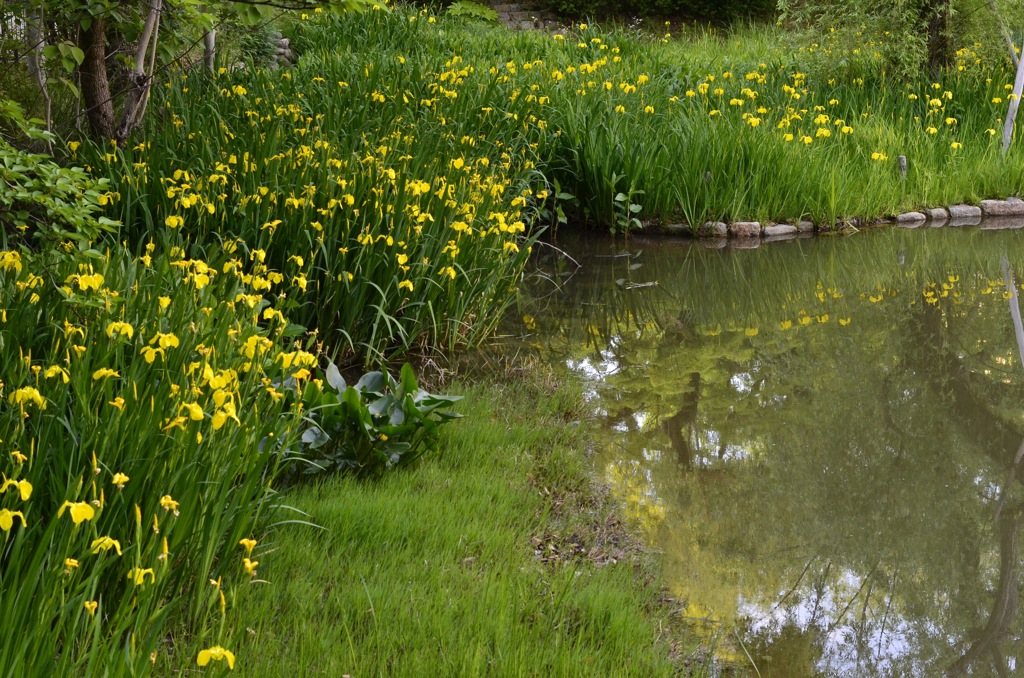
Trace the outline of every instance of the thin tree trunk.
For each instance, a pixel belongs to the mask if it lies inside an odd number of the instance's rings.
[[[38,7],[30,7],[25,14],[25,35],[27,56],[26,57],[26,65],[29,78],[34,82],[38,81],[39,72],[42,68],[42,64],[40,52],[44,44],[42,25],[42,10]]]
[[[1004,126],[1002,143],[1002,147],[1004,155],[1008,152],[1012,139],[1015,120],[1019,106],[1021,97],[1024,92],[1024,59],[1020,59],[1018,63],[1013,93],[1010,97],[1009,107]]]
[[[215,72],[216,48],[216,29],[212,28],[203,34],[204,52],[204,64],[206,68],[211,74]]]
[[[147,71],[149,80],[146,95],[142,99],[139,111],[136,115],[136,125],[140,124],[147,108],[149,99],[149,92],[152,86],[152,79],[155,72],[155,63],[157,55],[158,39],[160,27],[159,21],[154,30],[153,36],[151,40],[151,45],[148,68]]]
[[[36,84],[44,101],[45,113],[45,126],[47,131],[51,131],[52,123],[52,99],[49,93],[44,63],[43,51],[45,40],[43,32],[44,18],[44,12],[43,5],[29,9],[26,13],[26,37],[27,45],[30,50],[26,58],[27,71],[31,80]],[[52,152],[51,143],[47,141],[48,151]]]
[[[114,126],[115,122],[114,111],[106,67],[106,33],[105,19],[95,16],[89,28],[81,33],[79,47],[84,51],[84,58],[79,70],[81,83],[81,91],[92,135],[98,139],[108,140],[114,137]]]
[[[122,116],[116,131],[116,137],[119,143],[125,141],[141,121],[142,115],[149,92],[152,74],[151,67],[147,73],[147,59],[151,45],[155,47],[156,36],[158,31],[162,0],[151,0],[150,9],[138,41],[135,59],[135,66],[129,77],[133,86],[128,92]]]

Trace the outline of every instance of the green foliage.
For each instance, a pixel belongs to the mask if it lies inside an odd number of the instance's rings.
[[[70,240],[84,246],[100,236],[117,228],[121,224],[102,215],[103,208],[111,199],[111,181],[106,178],[95,179],[80,167],[66,167],[58,164],[49,156],[22,152],[0,138],[0,239],[0,249],[8,249],[20,244],[51,247]],[[22,117],[20,109],[11,102],[6,102],[6,107],[0,115],[18,124],[26,134],[45,139],[53,137],[38,132]]]
[[[940,5],[929,0],[870,2],[812,2],[804,0],[779,0],[780,21],[808,31],[803,37],[818,42],[830,39],[841,53],[848,53],[862,44],[865,35],[886,35],[892,39],[883,41],[880,53],[885,68],[898,78],[915,77],[927,63],[929,44],[928,20],[935,12],[927,9],[927,4]],[[830,66],[842,72],[850,60],[845,58],[835,59],[820,52],[815,62],[817,72],[827,77]]]
[[[403,366],[398,380],[385,371],[371,371],[362,376],[354,386],[347,384],[335,365],[331,362],[324,375],[331,390],[318,391],[311,385],[306,392],[306,400],[312,407],[308,418],[313,424],[302,433],[301,457],[308,462],[307,472],[351,470],[361,473],[371,473],[409,463],[425,452],[437,449],[439,426],[462,415],[443,409],[462,398],[431,394],[419,387],[412,368],[408,363]]]
[[[67,41],[47,45],[42,50],[42,55],[47,59],[53,59],[58,60],[66,72],[70,73],[74,71],[77,66],[81,65],[84,59],[84,53],[79,47]]]
[[[625,234],[632,230],[638,230],[642,228],[642,224],[637,216],[642,211],[642,205],[633,201],[637,196],[642,196],[644,192],[635,188],[635,184],[631,183],[627,192],[616,192],[613,199],[613,209],[615,216],[615,224],[612,230],[613,235],[617,232]],[[613,173],[611,183],[613,189],[618,184],[620,179],[626,179]]]
[[[276,44],[272,37],[272,24],[263,23],[252,26],[232,21],[223,23],[217,35],[218,45],[218,58],[223,67],[231,67],[238,62],[245,63],[247,67],[263,68],[269,64],[275,52]]]
[[[215,643],[234,648],[235,633],[245,628],[221,596],[234,600],[250,591],[251,574],[245,569],[239,539],[252,537],[273,496],[271,488],[298,419],[297,408],[263,383],[288,377],[277,354],[288,351],[291,341],[282,325],[260,326],[259,311],[233,301],[243,290],[240,280],[225,275],[204,285],[181,266],[181,253],[152,246],[140,257],[109,241],[105,253],[90,248],[71,258],[12,251],[0,252],[0,375],[0,434],[5,444],[0,466],[5,481],[0,498],[0,547],[4,552],[0,598],[6,622],[21,631],[0,636],[0,671],[8,675],[142,675],[171,672],[165,649],[170,634],[191,665],[199,649]],[[226,253],[211,254],[210,264],[223,264]]]
[[[290,32],[302,58],[293,69],[270,72],[239,72],[206,79],[183,74],[155,92],[149,142],[107,154],[108,149],[89,146],[91,164],[116,179],[117,213],[135,242],[168,237],[182,240],[236,237],[265,254],[267,263],[285,276],[269,293],[280,295],[290,320],[318,329],[338,362],[378,364],[383,356],[397,357],[421,341],[440,347],[480,344],[515,298],[514,283],[539,232],[525,233],[548,182],[535,168],[540,130],[529,121],[537,105],[523,97],[509,100],[511,85],[498,97],[486,70],[460,63],[451,50],[452,37],[419,13],[401,9],[335,17],[322,13],[296,22]],[[464,25],[443,17],[445,28]]]
[[[449,5],[445,13],[453,17],[468,20],[474,20],[492,23],[497,22],[498,18],[497,12],[491,8],[470,0],[459,0]]]
[[[660,19],[675,18],[685,21],[701,21],[721,23],[753,19],[771,19],[775,14],[775,0],[627,0],[623,2],[616,0],[542,0],[542,6],[565,16],[583,19],[630,19],[635,17]]]
[[[614,507],[591,491],[591,470],[585,454],[592,430],[580,417],[584,407],[577,385],[552,379],[537,367],[521,382],[455,388],[467,397],[456,406],[467,418],[441,432],[443,455],[369,482],[345,474],[298,487],[288,499],[322,529],[283,527],[274,538],[276,548],[262,560],[273,575],[273,597],[246,599],[242,608],[252,631],[239,653],[237,673],[268,678],[286,678],[313,661],[324,675],[416,677],[439,674],[455,676],[680,676],[702,676],[687,637],[675,634],[669,607],[658,602],[663,595],[648,561],[625,546],[628,542],[607,518]]]

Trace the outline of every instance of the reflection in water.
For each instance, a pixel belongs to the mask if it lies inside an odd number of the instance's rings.
[[[559,295],[540,287],[526,310],[538,323],[530,341],[587,378],[595,411],[605,420],[601,464],[628,511],[665,555],[667,572],[697,631],[717,638],[722,659],[766,676],[1013,675],[1024,649],[1017,614],[1020,576],[1018,539],[1024,508],[1020,466],[1024,452],[1024,336],[1011,269],[1024,270],[1018,233],[895,231],[783,244],[754,251],[707,250],[690,244],[591,241],[567,246],[584,268],[562,278]]]

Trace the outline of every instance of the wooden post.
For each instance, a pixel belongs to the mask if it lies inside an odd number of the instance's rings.
[[[1016,115],[1019,107],[1021,97],[1024,92],[1024,59],[1019,59],[1018,64],[1013,92],[1010,98],[1009,108],[1004,125],[1002,147],[1004,155],[1008,152],[1011,143]]]
[[[898,156],[898,161],[901,177],[905,181],[907,178],[908,168],[907,159],[905,155]]]

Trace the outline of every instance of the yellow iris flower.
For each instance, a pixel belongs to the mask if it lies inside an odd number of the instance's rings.
[[[135,586],[141,586],[145,581],[145,576],[149,574],[151,583],[155,583],[155,576],[153,568],[136,568],[131,569],[128,574],[128,578],[133,580]]]
[[[62,516],[66,508],[70,510],[70,515],[74,524],[79,524],[84,521],[91,520],[95,515],[95,509],[88,502],[75,502],[65,501],[58,510],[58,517]]]
[[[11,511],[5,508],[6,509],[0,509],[0,529],[6,532],[10,531],[14,525],[14,517],[21,518],[23,528],[26,525],[23,513],[19,511]]]
[[[12,487],[18,490],[23,501],[27,501],[31,496],[33,488],[30,482],[26,480],[18,480],[8,479],[3,475],[3,482],[0,486],[0,493],[3,493]]]
[[[197,658],[197,664],[202,667],[207,665],[211,660],[216,661],[226,660],[229,668],[233,670],[235,661],[235,657],[232,652],[220,646],[214,646],[200,651]]]
[[[119,541],[115,540],[108,536],[104,536],[92,541],[90,545],[93,554],[97,554],[101,551],[108,551],[112,548],[115,550],[118,556],[122,555],[121,547]]]

